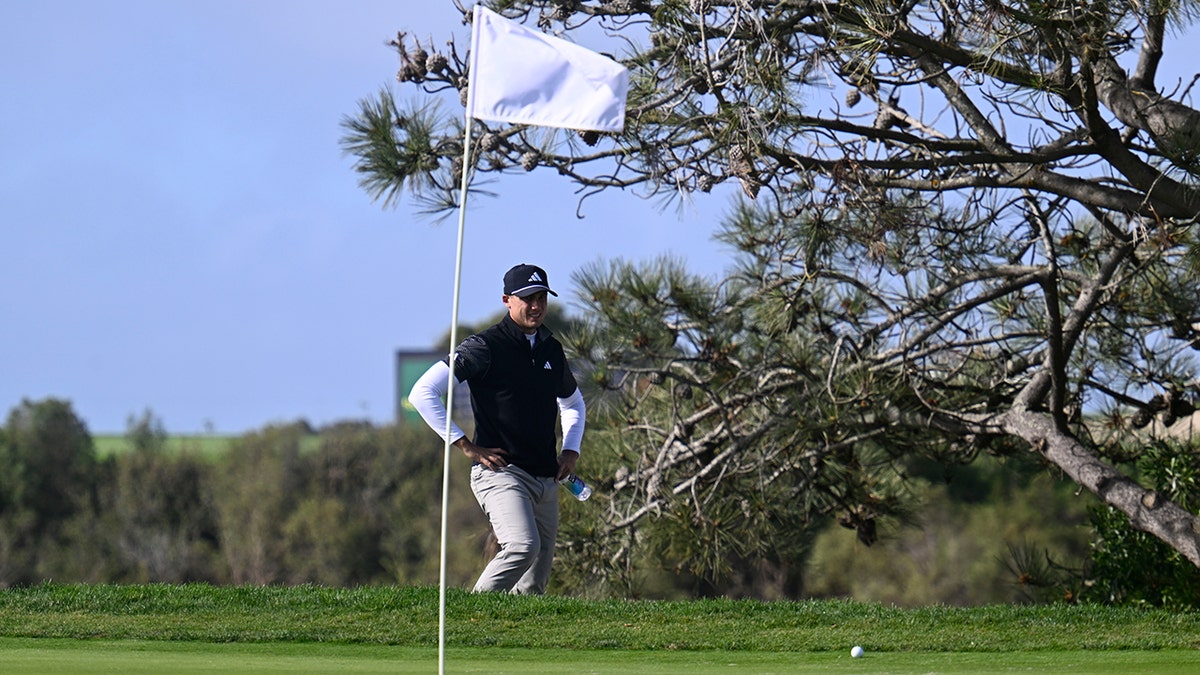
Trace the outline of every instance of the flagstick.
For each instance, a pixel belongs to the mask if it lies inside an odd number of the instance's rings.
[[[445,669],[446,587],[447,542],[451,449],[450,435],[451,431],[455,378],[454,372],[455,362],[454,354],[457,343],[457,329],[466,210],[465,206],[469,176],[472,121],[470,115],[465,115],[464,145],[460,194],[460,202],[450,337],[448,386],[444,452],[440,538],[439,605],[439,675],[444,675]]]

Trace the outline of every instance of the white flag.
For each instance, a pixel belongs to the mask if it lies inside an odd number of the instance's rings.
[[[629,71],[614,60],[569,42],[522,26],[476,3],[474,12],[467,109],[467,116],[481,120],[599,131],[622,131],[624,127],[625,103],[629,81]]]

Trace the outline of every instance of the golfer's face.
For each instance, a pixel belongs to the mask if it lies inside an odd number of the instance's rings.
[[[504,295],[503,300],[508,309],[510,318],[527,334],[535,333],[542,322],[547,305],[547,292],[541,291],[523,298],[513,295]]]

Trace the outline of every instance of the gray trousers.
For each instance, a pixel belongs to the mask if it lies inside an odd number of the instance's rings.
[[[520,594],[542,594],[546,590],[552,565],[559,518],[557,484],[553,478],[536,477],[512,464],[496,472],[479,465],[474,465],[471,471],[471,487],[477,501],[489,520],[499,545],[500,550],[484,569],[474,587],[475,592],[496,591]]]

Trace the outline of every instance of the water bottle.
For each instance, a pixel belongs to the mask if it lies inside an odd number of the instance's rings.
[[[570,474],[560,481],[578,500],[583,501],[588,499],[592,492],[591,488],[582,480],[574,474]]]

